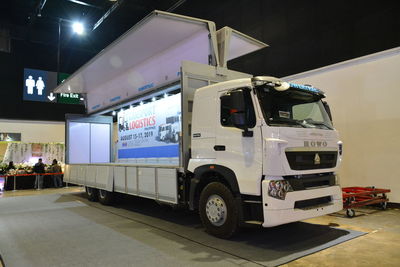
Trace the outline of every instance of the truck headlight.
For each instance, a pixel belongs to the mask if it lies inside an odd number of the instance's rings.
[[[292,187],[291,186],[288,181],[284,180],[274,180],[269,182],[268,191],[268,195],[274,198],[284,200],[287,192],[293,191]]]
[[[335,185],[340,185],[340,178],[338,174],[335,174]]]

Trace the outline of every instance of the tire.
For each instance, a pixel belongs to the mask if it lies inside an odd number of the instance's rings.
[[[208,233],[220,238],[229,238],[238,230],[238,207],[236,206],[234,197],[231,191],[224,185],[218,182],[212,182],[205,187],[201,193],[199,204],[199,212],[202,223]]]
[[[110,192],[105,190],[99,189],[99,195],[98,193],[99,201],[100,203],[104,205],[110,205],[112,204],[114,200],[114,196],[113,192]]]
[[[387,208],[387,202],[382,202],[381,204],[380,202],[380,207],[382,210],[386,210]]]
[[[88,200],[94,202],[98,200],[98,189],[93,188],[89,187],[85,187],[85,189],[87,196]]]
[[[347,209],[346,212],[347,217],[352,218],[355,216],[355,211],[352,209]]]

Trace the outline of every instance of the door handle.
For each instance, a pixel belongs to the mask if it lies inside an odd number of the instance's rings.
[[[225,145],[215,145],[214,148],[215,151],[225,151],[226,149]]]

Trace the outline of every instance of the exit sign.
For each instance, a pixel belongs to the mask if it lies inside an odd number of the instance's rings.
[[[61,93],[57,95],[57,101],[58,103],[69,104],[80,104],[80,95],[75,93]]]

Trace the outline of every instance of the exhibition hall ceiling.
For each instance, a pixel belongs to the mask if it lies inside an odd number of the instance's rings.
[[[152,11],[156,9],[166,11],[172,11],[177,7],[183,4],[184,0],[13,0],[2,6],[0,10],[0,29],[9,31],[11,39],[18,40],[22,40],[45,45],[56,45],[58,41],[58,24],[61,18],[61,40],[68,43],[68,46],[75,46],[75,49],[87,50],[87,52],[97,53],[99,49],[103,48]],[[85,34],[82,36],[73,35],[71,27],[74,21],[81,21],[85,26]]]

